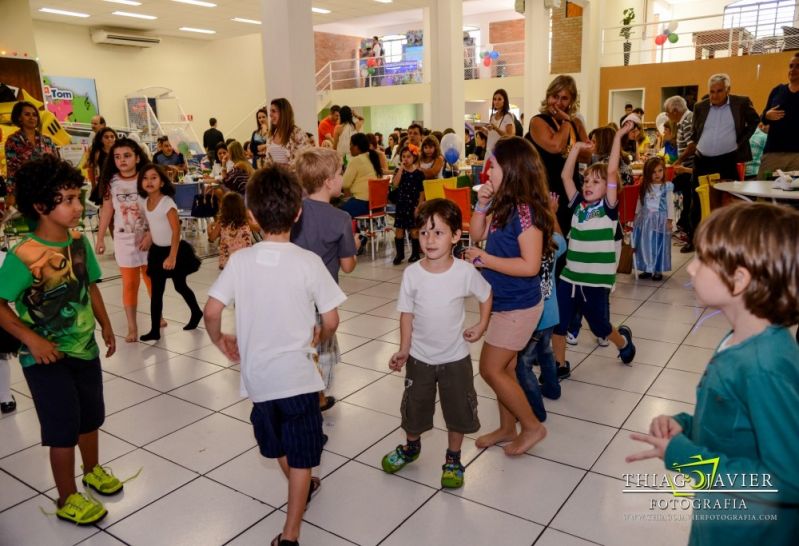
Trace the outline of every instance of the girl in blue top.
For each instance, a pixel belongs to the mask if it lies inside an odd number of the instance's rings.
[[[795,463],[799,448],[799,349],[787,327],[799,323],[799,267],[797,245],[799,238],[799,213],[788,207],[762,203],[740,203],[720,208],[702,223],[696,235],[696,256],[688,267],[698,299],[705,305],[719,309],[732,325],[732,331],[720,342],[697,387],[695,414],[660,415],[651,422],[649,434],[631,434],[632,439],[648,443],[651,449],[626,457],[627,463],[655,457],[662,459],[667,469],[674,469],[694,479],[684,487],[696,491],[691,503],[693,517],[689,545],[795,545],[799,536],[799,466]],[[711,475],[705,487],[699,487],[691,466]],[[697,460],[707,462],[696,468]]]
[[[475,243],[487,239],[486,250],[471,246],[465,252],[465,257],[476,265],[481,266],[494,294],[491,316],[480,359],[480,374],[496,393],[500,412],[500,428],[477,439],[476,446],[482,448],[501,442],[511,442],[503,448],[507,455],[522,455],[546,436],[546,429],[534,415],[516,378],[515,371],[517,352],[525,347],[539,321],[543,308],[539,273],[544,249],[548,252],[552,243],[554,219],[550,211],[545,171],[538,154],[529,142],[519,137],[503,137],[496,143],[493,156],[486,161],[487,182],[480,190],[471,223],[471,234]],[[521,423],[521,432],[517,433],[516,420]]]

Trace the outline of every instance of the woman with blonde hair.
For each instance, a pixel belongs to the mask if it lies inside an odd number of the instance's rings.
[[[243,196],[248,179],[254,170],[246,158],[243,147],[238,141],[234,141],[229,144],[227,148],[229,159],[233,164],[233,167],[225,172],[222,182],[225,189],[229,191],[233,191]]]
[[[560,176],[569,152],[574,143],[588,140],[584,125],[576,115],[579,104],[576,82],[571,76],[559,75],[550,83],[538,114],[531,119],[529,127],[530,138],[539,153],[546,170],[550,192],[556,192],[559,197],[557,215],[558,222],[563,233],[569,232],[572,214],[568,206],[568,199]],[[587,156],[578,158],[584,163],[591,159]]]

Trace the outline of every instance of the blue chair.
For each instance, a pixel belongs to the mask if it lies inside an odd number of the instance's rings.
[[[175,195],[174,200],[178,209],[178,214],[182,225],[191,221],[196,222],[201,231],[206,231],[203,227],[204,219],[191,216],[192,207],[196,196],[201,192],[199,183],[186,183],[184,184],[175,184]]]

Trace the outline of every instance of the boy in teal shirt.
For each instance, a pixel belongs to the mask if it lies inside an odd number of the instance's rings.
[[[796,463],[799,447],[799,350],[787,327],[799,322],[799,268],[797,246],[799,239],[799,213],[787,207],[761,203],[742,203],[721,208],[702,224],[697,234],[697,255],[688,267],[699,300],[720,310],[732,324],[732,332],[720,343],[698,386],[695,414],[660,415],[651,422],[649,435],[632,434],[631,438],[651,444],[653,449],[626,457],[628,462],[655,457],[663,459],[668,469],[690,473],[684,465],[702,460],[712,463],[701,470],[711,475],[710,487],[716,494],[697,492],[692,502],[694,516],[689,545],[741,544],[771,546],[796,544],[799,533],[799,467]],[[716,458],[715,472],[709,469]],[[735,493],[718,493],[728,488]]]
[[[11,249],[0,270],[0,326],[23,343],[19,356],[41,426],[42,444],[50,447],[50,461],[58,493],[56,516],[79,525],[94,524],[108,513],[100,502],[77,491],[74,475],[75,444],[80,448],[84,468],[83,483],[103,495],[112,495],[122,490],[122,483],[99,465],[98,430],[105,416],[99,352],[94,335],[96,316],[101,326],[108,357],[115,353],[115,338],[100,292],[95,283],[101,277],[101,271],[87,238],[74,229],[80,222],[83,208],[80,197],[83,177],[71,164],[46,155],[43,159],[27,163],[17,172],[15,188],[16,202],[21,213],[37,226],[34,231]],[[14,302],[18,318],[8,303]]]

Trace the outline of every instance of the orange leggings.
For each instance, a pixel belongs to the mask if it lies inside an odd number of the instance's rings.
[[[149,295],[152,291],[150,278],[146,273],[147,265],[136,267],[120,267],[120,271],[122,279],[123,291],[123,303],[124,307],[131,307],[137,305],[138,290],[140,285],[140,275],[143,280]]]

